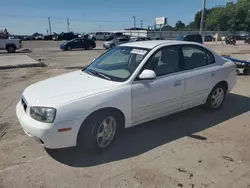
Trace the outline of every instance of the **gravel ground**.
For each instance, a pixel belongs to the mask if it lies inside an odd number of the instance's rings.
[[[234,188],[250,188],[250,152],[249,148],[250,142],[250,89],[249,85],[250,77],[246,76],[239,76],[237,85],[228,97],[222,109],[216,112],[209,112],[199,107],[179,113],[133,128],[126,130],[123,136],[117,140],[109,150],[102,154],[93,156],[78,148],[71,148],[56,150],[46,150],[24,134],[19,125],[15,113],[15,106],[25,87],[40,80],[71,71],[87,64],[105,50],[100,49],[91,51],[81,51],[61,52],[58,48],[59,42],[24,42],[24,48],[31,48],[33,52],[28,55],[47,64],[47,68],[28,68],[0,71],[0,177],[0,188],[19,188],[86,187],[103,188],[118,187],[173,188],[177,187],[198,188]],[[221,54],[228,54],[246,59],[250,51],[248,46],[241,44],[234,46],[215,45],[210,43],[206,45]],[[0,55],[5,55],[4,51]]]

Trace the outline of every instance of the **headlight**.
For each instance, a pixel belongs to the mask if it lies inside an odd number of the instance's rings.
[[[52,123],[54,121],[56,113],[56,109],[52,108],[42,107],[31,107],[30,110],[30,116],[34,119],[38,121],[48,123]]]

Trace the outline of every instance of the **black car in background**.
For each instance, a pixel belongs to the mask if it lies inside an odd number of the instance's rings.
[[[250,44],[250,37],[247,37],[244,42],[246,44]]]
[[[207,42],[215,41],[215,38],[213,36],[209,35],[208,35],[204,37],[204,41]]]
[[[203,44],[203,40],[201,35],[199,34],[193,34],[185,36],[183,40],[186,41],[192,42],[196,42],[202,44]]]
[[[192,35],[183,36],[179,36],[175,39],[177,40],[186,41],[192,42],[196,42],[202,44],[203,44],[203,40],[201,35],[199,34],[190,34]]]
[[[75,38],[77,39],[73,39],[69,41],[65,42],[60,45],[60,49],[64,50],[68,50],[69,51],[73,49],[80,49],[91,50],[96,47],[96,44],[94,40],[86,38]]]

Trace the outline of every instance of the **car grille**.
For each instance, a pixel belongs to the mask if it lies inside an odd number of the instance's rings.
[[[24,109],[26,112],[27,107],[27,103],[25,99],[23,98],[25,97],[22,97],[21,102]]]

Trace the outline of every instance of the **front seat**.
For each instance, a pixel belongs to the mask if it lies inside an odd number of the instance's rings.
[[[155,71],[156,67],[158,66],[159,58],[154,57],[152,58],[151,58],[145,67],[145,69],[147,69]]]

